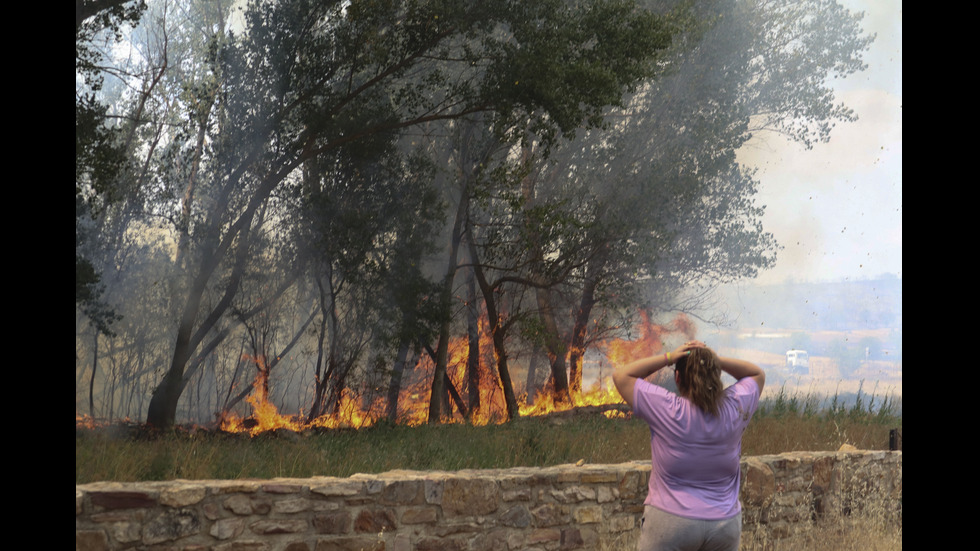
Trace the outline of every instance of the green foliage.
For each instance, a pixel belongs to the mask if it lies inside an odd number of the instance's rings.
[[[218,3],[181,0],[178,10],[155,10],[132,35],[143,65],[118,71],[133,94],[101,106],[99,62],[88,42],[90,26],[77,27],[77,75],[89,84],[77,88],[76,174],[77,218],[76,304],[100,304],[100,285],[113,284],[139,298],[129,311],[150,311],[160,327],[142,326],[113,345],[148,343],[120,373],[133,394],[157,384],[147,419],[164,427],[174,422],[181,392],[192,382],[231,386],[240,374],[236,339],[264,331],[273,349],[304,348],[304,360],[288,359],[296,373],[332,354],[369,373],[373,389],[395,344],[430,345],[440,322],[454,319],[450,301],[439,300],[441,276],[457,267],[433,266],[431,254],[451,230],[447,215],[465,206],[467,239],[477,240],[480,266],[489,271],[509,324],[530,319],[525,295],[547,288],[555,312],[582,312],[593,340],[638,306],[684,307],[683,292],[696,286],[754,275],[771,264],[778,247],[760,223],[764,208],[754,203],[757,181],[737,165],[734,154],[760,121],[805,143],[824,138],[833,122],[848,119],[822,86],[828,73],[854,70],[863,44],[853,17],[826,2],[807,1],[802,9],[787,2],[655,2],[649,11],[629,1],[394,0],[250,2],[238,28]],[[160,268],[116,273],[112,282],[102,281],[90,250],[112,244],[104,265],[132,266],[136,250]],[[573,323],[525,323],[526,333],[548,343]],[[107,18],[110,36],[138,17],[143,4],[139,10]],[[841,18],[846,37],[834,43],[823,18]],[[105,123],[109,112],[131,118],[123,141],[118,128]],[[159,235],[153,247],[125,243],[133,235]],[[87,307],[90,317],[108,328],[112,312]],[[363,382],[333,373],[331,382],[342,389]],[[295,319],[313,320],[298,330]]]
[[[95,44],[101,40],[111,42],[120,40],[122,27],[138,22],[146,6],[144,1],[99,2],[87,0],[78,0],[76,4],[76,280],[76,305],[101,334],[112,335],[111,326],[119,317],[102,299],[104,291],[98,270],[88,256],[92,238],[89,216],[94,204],[113,201],[119,198],[117,182],[128,161],[125,145],[120,140],[118,127],[108,122],[108,106],[100,102],[97,96],[103,85],[100,65],[103,61],[103,54]]]
[[[423,239],[410,237],[404,221],[414,219],[428,226],[440,213],[413,201],[422,187],[417,177],[401,177],[408,166],[394,148],[406,129],[455,120],[474,113],[486,113],[489,122],[504,135],[523,136],[526,131],[513,129],[515,113],[546,139],[581,124],[589,124],[619,89],[620,94],[643,75],[643,67],[663,37],[651,15],[624,9],[625,3],[600,1],[584,6],[553,2],[539,4],[503,1],[380,2],[330,3],[296,0],[284,2],[252,2],[244,12],[244,31],[215,42],[200,66],[215,77],[208,85],[187,87],[190,96],[182,136],[200,135],[193,185],[208,184],[196,216],[195,236],[202,260],[194,272],[170,370],[151,401],[149,420],[164,427],[171,423],[186,363],[238,296],[247,272],[246,257],[263,255],[262,244],[305,232],[308,254],[317,249],[325,254],[328,276],[351,284],[371,282],[358,288],[354,296],[367,296],[389,265],[379,260],[419,262],[392,252],[400,249],[421,251]],[[633,32],[629,52],[613,52],[598,46],[597,31]],[[253,228],[260,228],[270,207],[277,210],[270,218],[298,221],[312,226],[253,236]],[[529,60],[577,58],[575,71],[544,75]],[[223,296],[206,317],[198,315],[206,292]],[[557,28],[556,42],[543,42],[533,28]],[[590,70],[588,89],[571,85]],[[420,283],[418,268],[407,279]],[[282,251],[299,250],[283,242]],[[561,87],[560,96],[544,93]],[[609,26],[590,30],[600,21]],[[192,227],[189,219],[178,230]],[[423,289],[419,283],[404,288]]]
[[[484,96],[500,99],[505,119],[521,126],[547,143],[551,143],[558,132],[571,136],[584,119],[588,127],[602,126],[606,107],[621,105],[624,92],[633,92],[643,79],[654,74],[659,54],[669,46],[672,30],[663,19],[646,10],[637,10],[631,1],[605,0],[582,5],[581,9],[571,9],[561,0],[507,3],[510,14],[503,39],[487,45],[497,61],[489,67]],[[539,109],[547,114],[546,118],[530,117],[530,125],[521,124]]]
[[[120,142],[118,126],[109,122],[107,115],[109,106],[101,102],[97,95],[104,85],[102,66],[110,61],[104,58],[103,44],[112,44],[122,39],[123,28],[138,22],[146,8],[145,2],[128,0],[105,2],[78,0],[76,7],[76,196],[88,197],[93,193],[104,196],[108,199],[117,199],[113,188],[115,180],[127,161],[126,151]]]

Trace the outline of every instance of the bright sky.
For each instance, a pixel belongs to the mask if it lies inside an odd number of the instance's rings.
[[[836,281],[874,278],[885,273],[902,275],[902,3],[894,0],[840,0],[850,11],[865,11],[864,28],[878,37],[864,57],[869,69],[835,84],[838,98],[855,111],[860,119],[854,123],[836,125],[829,143],[817,145],[809,151],[771,135],[755,140],[739,155],[743,162],[759,168],[760,189],[759,203],[767,205],[764,227],[773,234],[783,247],[775,268],[759,276],[757,283],[775,283],[785,281]]]

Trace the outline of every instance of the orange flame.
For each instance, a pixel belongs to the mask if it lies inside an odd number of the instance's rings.
[[[219,425],[221,429],[230,432],[247,432],[254,436],[259,433],[279,429],[286,429],[297,431],[304,429],[303,423],[298,416],[285,416],[280,414],[275,406],[268,398],[268,379],[270,371],[266,368],[261,358],[254,358],[259,367],[253,386],[253,392],[246,399],[254,411],[248,423],[233,412],[228,412],[220,418]]]
[[[253,416],[247,421],[230,412],[220,422],[221,429],[231,432],[246,432],[252,435],[271,430],[282,429],[300,431],[306,428],[359,428],[371,426],[384,417],[384,404],[365,402],[348,389],[344,391],[336,414],[321,416],[309,424],[298,415],[281,415],[267,397],[268,370],[262,369],[260,364],[253,392],[247,399],[253,410]],[[666,327],[651,322],[647,313],[642,313],[638,339],[612,339],[599,346],[610,365],[617,367],[639,358],[662,353],[664,336],[679,332],[690,339],[694,334],[694,325],[687,317],[679,315]],[[455,406],[451,408],[455,413],[453,421],[483,425],[506,420],[504,396],[496,369],[496,358],[484,319],[480,324],[480,350],[479,377],[480,408],[465,419]],[[407,372],[403,380],[398,403],[398,423],[416,426],[427,422],[433,362],[427,355],[415,368]],[[603,406],[624,403],[608,376],[595,382],[589,390],[573,394],[571,402],[555,402],[552,393],[540,392],[533,405],[523,405],[520,409],[520,416],[539,416],[583,406]],[[450,343],[447,376],[468,409],[467,359],[469,354],[468,338],[460,337]],[[609,417],[625,415],[619,411],[611,410],[604,413]]]

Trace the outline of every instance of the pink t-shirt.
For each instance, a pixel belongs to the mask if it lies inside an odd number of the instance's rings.
[[[652,467],[646,504],[685,518],[713,520],[729,518],[739,513],[741,509],[739,498],[741,437],[759,403],[759,388],[753,379],[746,377],[727,388],[717,416],[706,414],[689,401],[659,386],[640,379],[634,386],[634,414],[648,423],[651,433]]]

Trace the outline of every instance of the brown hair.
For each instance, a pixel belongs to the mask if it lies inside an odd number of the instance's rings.
[[[691,350],[689,355],[681,356],[676,363],[675,368],[679,393],[688,399],[706,413],[717,415],[723,398],[724,391],[721,378],[721,370],[720,361],[713,351],[707,348],[696,348]]]

